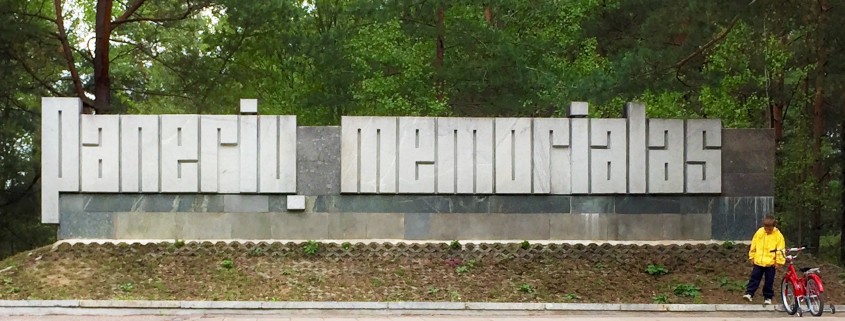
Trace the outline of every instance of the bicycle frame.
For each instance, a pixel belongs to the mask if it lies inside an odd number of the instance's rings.
[[[803,276],[800,277],[794,266],[794,261],[797,257],[797,253],[804,249],[803,247],[801,248],[775,250],[772,252],[782,252],[786,260],[787,266],[787,271],[783,277],[784,281],[789,282],[792,286],[793,295],[798,304],[796,308],[797,308],[800,316],[802,305],[810,299],[809,294],[807,291],[807,285],[812,279],[818,288],[818,295],[824,292],[824,288],[821,278],[817,273],[818,269],[810,269],[805,272],[802,272]],[[787,252],[796,252],[796,255],[787,255]],[[830,309],[835,313],[835,308]],[[817,316],[821,315],[821,313],[817,314],[813,314]],[[823,309],[823,302],[820,308]]]

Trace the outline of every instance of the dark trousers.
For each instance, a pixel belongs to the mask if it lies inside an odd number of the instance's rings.
[[[773,287],[776,270],[773,266],[765,267],[754,265],[747,285],[746,294],[753,296],[758,289],[761,278],[765,275],[765,281],[762,292],[765,299],[772,299],[774,295]]]

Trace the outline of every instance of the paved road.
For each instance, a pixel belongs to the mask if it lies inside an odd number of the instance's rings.
[[[0,317],[3,321],[105,321],[109,320],[130,321],[507,321],[572,321],[576,320],[589,321],[611,321],[615,320],[632,321],[683,321],[687,320],[704,321],[739,321],[776,319],[794,317],[781,313],[740,313],[736,314],[724,313],[692,314],[675,314],[659,313],[655,314],[643,313],[635,313],[633,314],[599,314],[557,315],[527,316],[483,316],[479,317],[467,316],[427,316],[423,315],[409,316],[360,316],[338,315],[298,316],[210,315],[176,316],[28,316]],[[824,314],[824,320],[845,320],[845,315],[836,315]]]

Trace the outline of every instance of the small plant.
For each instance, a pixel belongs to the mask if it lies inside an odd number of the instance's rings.
[[[119,289],[124,292],[132,292],[134,288],[134,284],[130,282],[126,282],[128,283],[123,283],[118,286]]]
[[[460,274],[466,273],[470,271],[469,267],[465,265],[461,265],[456,268],[456,272]]]
[[[308,240],[310,241],[307,241],[303,248],[304,253],[308,255],[315,255],[319,250],[319,243],[313,240]]]
[[[605,266],[603,263],[599,262],[598,262],[594,264],[594,268],[598,270],[602,270],[606,267]]]
[[[230,259],[227,258],[222,261],[220,265],[224,268],[228,270],[232,269],[234,266],[234,262]]]
[[[747,284],[747,280],[745,281],[735,281],[727,277],[722,277],[716,278],[720,288],[724,288],[731,292],[740,292],[745,290]]]
[[[461,299],[461,297],[458,291],[456,290],[452,290],[449,292],[450,296],[450,300],[453,301],[460,301]]]
[[[372,278],[371,279],[371,283],[373,286],[374,287],[381,287],[384,283],[385,282],[381,279],[376,277]]]
[[[700,296],[700,288],[693,284],[682,284],[684,283],[675,285],[673,292],[676,295],[683,297],[687,297],[696,298]]]
[[[653,264],[649,264],[646,269],[646,273],[647,273],[652,276],[659,276],[663,275],[668,274],[669,271],[662,265],[657,264],[657,265]]]
[[[352,245],[350,242],[343,242],[341,246],[341,248],[345,251],[347,251],[351,249]]]
[[[437,293],[441,290],[437,288],[432,286],[428,286],[427,294],[432,295],[438,294]]]
[[[451,240],[449,247],[454,250],[459,250],[462,248],[462,244],[457,240],[453,240],[452,242]]]
[[[727,249],[729,250],[734,248],[736,245],[736,243],[728,240],[728,241],[723,242],[721,246],[723,247],[721,248]]]
[[[520,248],[526,250],[528,250],[530,247],[530,245],[529,241],[525,240],[520,243]]]
[[[670,303],[669,297],[665,294],[660,294],[652,297],[653,303],[658,304],[666,304]]]
[[[2,278],[4,279],[2,281],[3,285],[8,285],[12,284],[12,279],[10,278]]]
[[[9,293],[14,294],[21,292],[21,288],[17,287],[13,287],[9,289]]]
[[[519,291],[524,293],[531,294],[535,293],[535,290],[532,285],[528,284],[523,284],[519,286]]]
[[[249,255],[254,256],[259,256],[263,255],[266,251],[264,248],[258,247],[254,247],[249,253]]]
[[[184,247],[186,245],[185,241],[180,239],[176,239],[173,244],[174,247],[178,249]]]
[[[405,270],[402,268],[398,268],[394,273],[396,276],[401,277],[405,276]]]
[[[582,298],[576,294],[572,293],[567,293],[569,294],[565,294],[564,297],[565,299],[571,301],[575,300],[579,300]]]

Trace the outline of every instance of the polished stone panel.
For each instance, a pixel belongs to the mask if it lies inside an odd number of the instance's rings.
[[[159,168],[159,115],[120,115],[121,161],[120,167],[121,177],[121,192],[159,192],[159,183],[160,179]]]
[[[626,121],[622,119],[591,119],[590,146],[590,192],[600,194],[625,193],[627,189],[627,171],[626,156],[627,152],[626,129]]]
[[[586,194],[590,193],[590,119],[571,119],[571,192],[574,194]]]
[[[41,126],[41,189],[42,193],[41,202],[41,223],[59,223],[59,191],[79,191],[79,117],[82,107],[81,99],[75,98],[52,98],[44,97],[42,101]]]
[[[534,118],[533,134],[533,194],[571,194],[571,161],[570,135],[570,118]]]
[[[648,152],[648,193],[683,193],[684,189],[684,121],[679,119],[649,119]]]
[[[344,116],[342,120],[341,171],[341,190],[345,193],[395,193],[397,176],[397,117],[370,117]]]
[[[437,193],[449,193],[468,194],[477,193],[493,193],[493,118],[437,118]]]
[[[398,193],[424,193],[431,194],[435,192],[435,157],[436,125],[435,118],[417,117],[400,117],[399,122],[399,134]]]
[[[80,132],[81,141],[80,156],[80,177],[81,189],[88,192],[120,192],[120,133],[119,128],[120,124],[119,115],[81,115]]]
[[[240,170],[239,171],[239,191],[246,193],[254,193],[258,192],[258,180],[259,174],[258,151],[259,146],[258,135],[258,116],[253,116],[243,115],[239,117],[239,127],[240,135],[238,145]]]
[[[530,118],[495,118],[495,192],[501,194],[531,194],[532,174],[532,145],[532,122]]]
[[[695,119],[686,121],[686,193],[721,193],[721,147],[722,143],[721,138],[721,130],[722,132],[721,120],[715,119]]]
[[[296,193],[297,171],[297,137],[296,116],[259,116],[259,193]]]
[[[199,142],[199,117],[195,115],[162,115],[161,120],[161,192],[198,192],[199,188],[199,152],[198,148]]]
[[[626,103],[624,109],[624,115],[627,120],[628,132],[628,193],[635,194],[641,194],[646,192],[646,174],[647,170],[646,163],[646,154],[647,150],[646,141],[646,121],[645,105],[642,103]]]
[[[210,192],[229,193],[240,193],[240,154],[238,149],[239,139],[239,125],[238,116],[218,115],[202,115],[200,119],[201,132],[200,155],[200,168],[201,172],[200,181],[200,191],[204,193]]]

